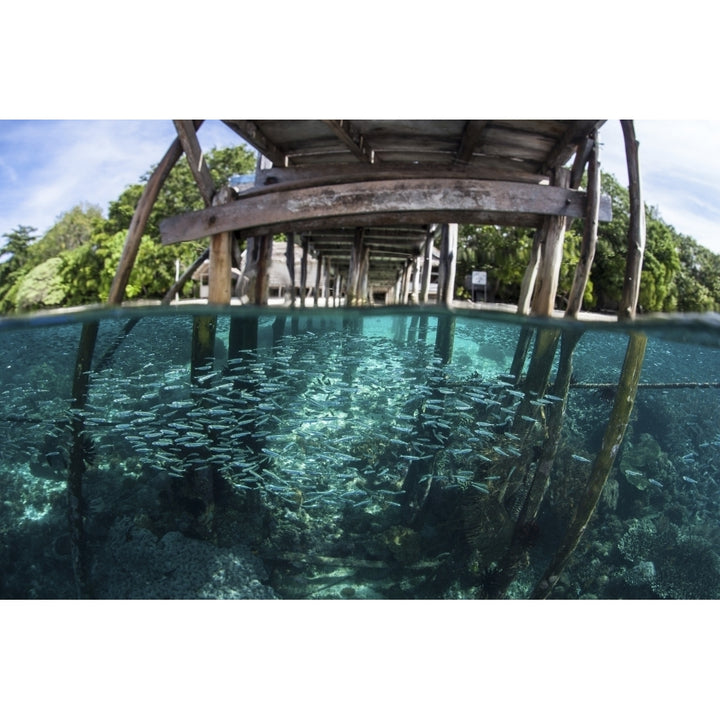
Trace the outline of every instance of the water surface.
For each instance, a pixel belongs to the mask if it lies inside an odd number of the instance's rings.
[[[0,473],[3,503],[0,507],[0,596],[7,598],[70,598],[82,595],[100,598],[480,598],[499,596],[529,598],[560,545],[587,488],[613,407],[629,337],[628,328],[614,323],[529,322],[510,315],[416,309],[267,311],[232,308],[214,318],[212,356],[193,360],[194,329],[209,310],[188,306],[46,315],[0,320]],[[549,596],[556,598],[714,598],[720,596],[719,455],[720,332],[714,316],[660,319],[632,326],[648,338],[635,404],[622,442],[589,525]],[[539,337],[558,337],[543,386],[534,385],[533,349]],[[83,328],[98,323],[87,374],[87,396],[79,396],[78,355]],[[561,343],[576,338],[568,393],[557,394]],[[538,512],[527,518],[527,503],[542,468],[550,470]],[[69,478],[80,490],[81,538],[69,512]],[[509,375],[522,334],[532,339],[521,372]],[[81,552],[84,578],[80,584],[74,553]]]

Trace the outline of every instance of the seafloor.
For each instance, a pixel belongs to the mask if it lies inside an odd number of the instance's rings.
[[[0,511],[0,596],[7,598],[529,598],[566,538],[568,528],[597,473],[603,438],[614,407],[629,334],[615,323],[532,325],[509,315],[429,312],[273,312],[250,321],[239,311],[216,317],[214,356],[201,362],[191,356],[197,311],[145,312],[132,314],[135,325],[125,334],[131,315],[122,312],[0,323],[0,467],[3,490]],[[715,598],[720,596],[719,456],[720,334],[712,318],[660,320],[640,328],[648,340],[633,411],[591,520],[549,595],[553,598]],[[82,323],[99,322],[85,398],[78,399],[77,362]],[[568,393],[556,394],[562,346],[568,336],[576,340]],[[541,338],[557,337],[545,366],[545,380],[537,384]],[[523,333],[531,340],[519,373],[510,374]],[[80,488],[81,536],[72,512],[73,487]]]

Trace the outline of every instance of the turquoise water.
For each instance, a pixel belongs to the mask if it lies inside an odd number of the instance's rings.
[[[593,478],[630,337],[618,323],[523,322],[511,315],[420,310],[264,312],[237,308],[215,317],[213,356],[193,361],[193,328],[208,309],[186,308],[100,311],[0,321],[0,466],[3,490],[0,511],[0,596],[7,598],[376,598],[530,598],[562,543]],[[720,422],[720,329],[714,316],[651,321],[632,327],[648,338],[638,391],[625,433],[590,520],[549,593],[550,598],[715,598],[720,596]],[[568,392],[558,394],[559,348],[539,385],[532,358],[537,337],[577,338]],[[82,331],[98,323],[90,367],[76,366]],[[532,339],[519,376],[509,375],[523,333]],[[535,512],[528,515],[528,502],[548,475]]]

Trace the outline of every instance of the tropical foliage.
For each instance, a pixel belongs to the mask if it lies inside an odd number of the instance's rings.
[[[55,224],[41,238],[34,227],[21,226],[3,236],[7,240],[0,257],[0,312],[22,311],[41,308],[95,303],[107,300],[133,213],[152,168],[137,183],[125,188],[118,198],[109,204],[107,219],[98,206],[79,205],[60,216]],[[161,298],[174,282],[176,259],[185,267],[189,266],[204,249],[203,243],[185,243],[175,246],[163,246],[160,241],[159,222],[163,217],[203,207],[203,203],[187,162],[183,159],[173,169],[161,190],[147,224],[138,255],[126,292],[128,298]],[[248,148],[239,147],[213,150],[205,155],[217,188],[223,186],[231,175],[253,172],[256,157]]]
[[[641,281],[639,304],[641,312],[699,311],[720,310],[720,256],[701,246],[691,238],[681,234],[664,222],[656,208],[646,207],[646,244]],[[460,230],[458,257],[459,294],[466,293],[462,287],[463,278],[473,270],[487,270],[489,298],[499,302],[514,302],[518,299],[520,283],[532,249],[533,230],[465,225]],[[611,175],[602,175],[602,191],[611,197],[612,221],[599,224],[596,252],[583,304],[585,310],[612,311],[617,309],[622,293],[629,222],[629,192]],[[577,220],[571,224],[565,235],[563,264],[559,280],[557,306],[562,309],[572,284],[574,271],[580,256],[580,245],[583,234],[583,221]]]
[[[4,235],[5,244],[0,250],[0,313],[106,301],[133,214],[151,169],[136,183],[125,188],[117,199],[109,203],[106,217],[97,205],[77,205],[59,217],[54,226],[40,237],[35,228],[22,225]],[[639,303],[641,311],[697,311],[720,310],[720,257],[664,222],[656,208],[646,207],[647,236]],[[159,225],[160,219],[204,206],[186,160],[182,160],[169,175],[152,210],[126,292],[127,298],[161,298],[174,281],[176,259],[185,267],[192,263],[207,245],[203,242],[161,246]],[[490,226],[460,225],[456,297],[467,297],[464,280],[474,269],[488,272],[488,298],[498,302],[516,303],[521,284],[531,253],[534,235],[533,229]],[[600,223],[596,253],[583,304],[584,310],[615,311],[622,293],[629,220],[629,193],[612,175],[602,175],[602,191],[611,197],[613,220]],[[223,185],[231,175],[253,172],[255,155],[243,146],[212,150],[205,155],[217,188]],[[584,222],[576,219],[566,231],[563,263],[559,280],[557,307],[562,308],[566,302],[580,254]]]

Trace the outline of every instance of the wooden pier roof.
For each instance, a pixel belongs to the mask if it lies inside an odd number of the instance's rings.
[[[160,225],[164,243],[173,243],[231,230],[243,237],[292,232],[306,239],[314,255],[322,254],[339,267],[348,267],[358,229],[362,229],[364,246],[370,248],[370,282],[384,282],[420,253],[427,234],[436,223],[467,223],[538,227],[546,215],[584,216],[586,195],[578,190],[591,134],[606,121],[598,120],[226,120],[222,121],[269,160],[258,168],[255,187],[244,192],[233,202],[167,219]],[[575,156],[576,162],[569,188],[553,186],[554,172]],[[610,219],[609,200],[603,199],[600,212],[601,219]]]

